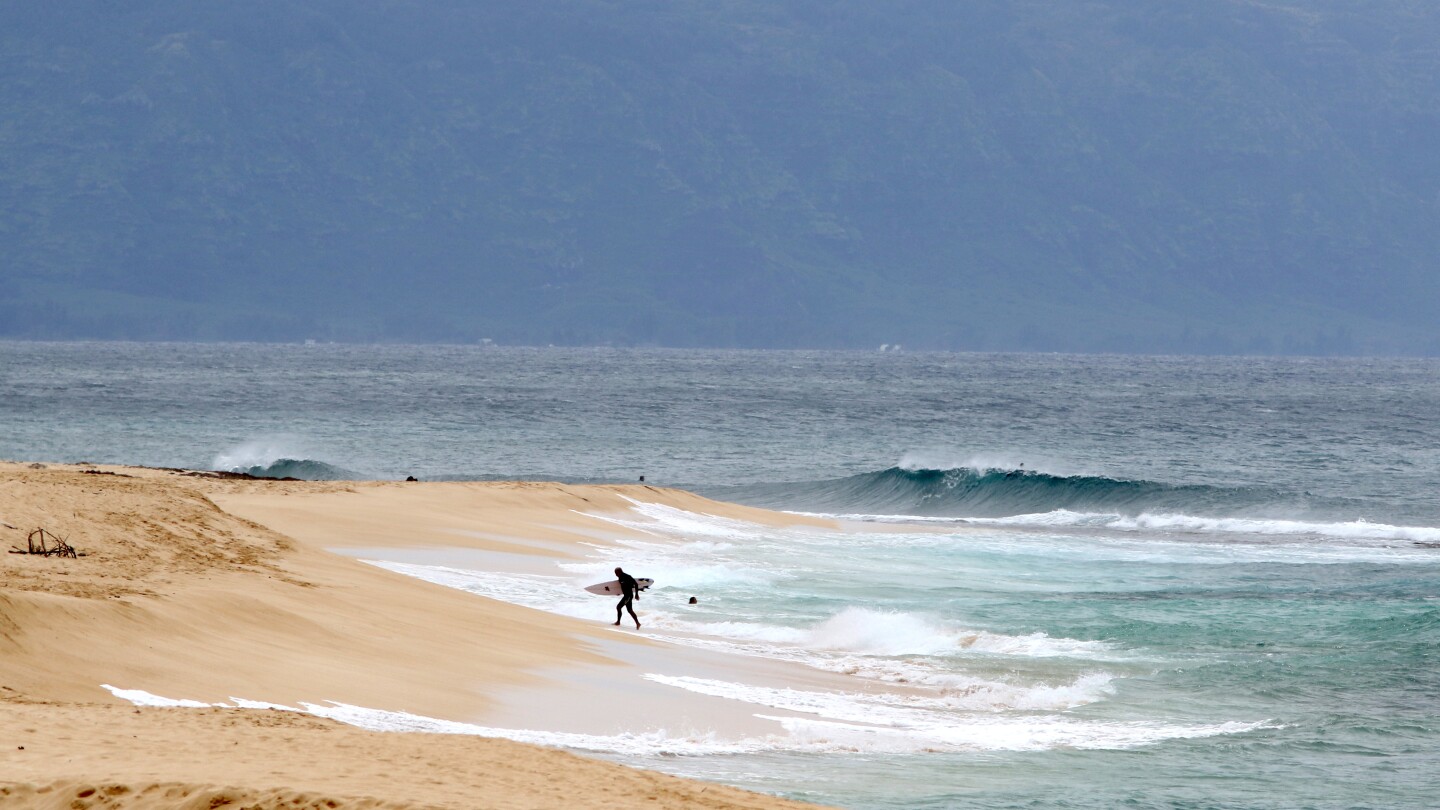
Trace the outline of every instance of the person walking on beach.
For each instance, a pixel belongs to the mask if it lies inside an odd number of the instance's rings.
[[[624,572],[622,568],[618,567],[614,570],[622,591],[622,597],[617,606],[617,619],[614,623],[615,626],[620,626],[622,617],[622,610],[628,609],[637,629],[642,627],[633,608],[632,602],[639,598],[639,587],[637,581],[631,576]]]

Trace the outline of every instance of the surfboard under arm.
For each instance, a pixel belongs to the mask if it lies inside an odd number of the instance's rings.
[[[584,590],[594,594],[620,596],[623,592],[619,580],[613,580],[608,582],[600,583],[585,587]],[[640,591],[645,591],[654,584],[654,580],[650,578],[635,578]]]

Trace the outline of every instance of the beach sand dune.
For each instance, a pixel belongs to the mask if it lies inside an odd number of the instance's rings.
[[[236,697],[287,705],[326,700],[436,717],[471,718],[492,707],[496,692],[539,684],[568,666],[619,666],[614,645],[651,645],[642,637],[477,597],[385,571],[324,550],[334,546],[465,546],[559,556],[579,538],[589,542],[615,527],[584,514],[624,510],[629,498],[766,520],[767,513],[709,502],[687,493],[644,487],[582,487],[529,483],[426,484],[245,481],[154,469],[0,463],[0,548],[25,547],[26,533],[40,526],[66,539],[85,555],[74,559],[0,553],[0,807],[574,807],[583,795],[651,807],[774,808],[805,805],[504,740],[435,734],[371,732],[293,711],[135,708],[104,691],[101,683],[216,704]]]

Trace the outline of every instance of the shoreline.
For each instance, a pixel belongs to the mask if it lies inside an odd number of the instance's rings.
[[[620,682],[634,682],[634,660],[666,659],[681,670],[704,671],[706,655],[614,629],[480,597],[378,568],[329,550],[448,548],[550,561],[575,557],[577,544],[600,545],[624,530],[589,514],[624,511],[634,497],[680,509],[785,525],[827,525],[821,521],[714,502],[689,493],[640,485],[586,486],[521,482],[286,482],[137,467],[0,462],[0,545],[24,547],[26,531],[44,525],[87,555],[70,560],[6,553],[0,573],[0,744],[0,773],[6,774],[0,806],[32,806],[44,784],[114,783],[126,789],[112,806],[144,807],[142,786],[175,783],[203,790],[237,784],[251,797],[282,789],[329,795],[363,796],[400,805],[471,807],[438,777],[391,790],[384,781],[352,779],[364,766],[347,747],[328,745],[305,771],[240,767],[222,749],[167,766],[150,737],[178,735],[187,752],[210,751],[220,734],[235,748],[262,743],[294,751],[302,737],[356,736],[355,747],[433,747],[442,754],[473,757],[494,746],[507,762],[552,761],[555,751],[503,740],[364,731],[295,712],[131,708],[99,685],[212,703],[238,698],[290,706],[327,701],[471,723],[625,731],[604,718]],[[716,699],[652,684],[633,697],[635,706],[663,706],[667,717],[692,716],[696,726],[738,734],[763,733],[763,724]],[[658,806],[770,808],[812,806],[642,771],[633,788],[674,799]],[[573,778],[568,764],[531,773],[537,783],[560,786]],[[487,774],[458,761],[456,783],[483,790]],[[148,719],[146,745],[123,744],[134,716]],[[586,758],[587,769],[636,770]],[[542,800],[526,805],[523,792],[508,808],[556,806]],[[573,780],[570,795],[588,788]]]

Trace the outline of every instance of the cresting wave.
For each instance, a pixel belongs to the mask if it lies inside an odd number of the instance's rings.
[[[301,444],[285,438],[247,442],[217,455],[210,466],[218,471],[244,474],[262,478],[291,478],[316,481],[345,480],[363,480],[368,477],[347,469],[308,457]]]
[[[1440,544],[1440,527],[1396,525],[1369,521],[1355,517],[1376,508],[1376,504],[1261,486],[1180,485],[1086,474],[1066,474],[1005,467],[959,467],[944,469],[898,466],[879,471],[823,481],[728,487],[705,492],[711,496],[765,507],[831,517],[876,522],[948,522],[1023,527],[1070,527],[1116,531],[1265,536],[1305,536],[1425,545]]]
[[[246,474],[261,478],[285,479],[289,478],[312,481],[347,481],[360,480],[365,477],[352,472],[318,460],[281,458],[269,464],[242,468],[232,468],[226,471]]]
[[[1178,485],[1094,475],[1065,475],[1026,469],[960,467],[945,469],[895,467],[845,478],[810,482],[728,488],[715,494],[772,507],[819,512],[864,513],[941,517],[1004,517],[1064,510],[1132,515],[1158,511],[1194,514],[1230,515],[1249,510],[1271,509],[1302,510],[1316,506],[1316,499],[1306,494],[1288,493],[1266,487],[1221,487],[1206,485]]]

